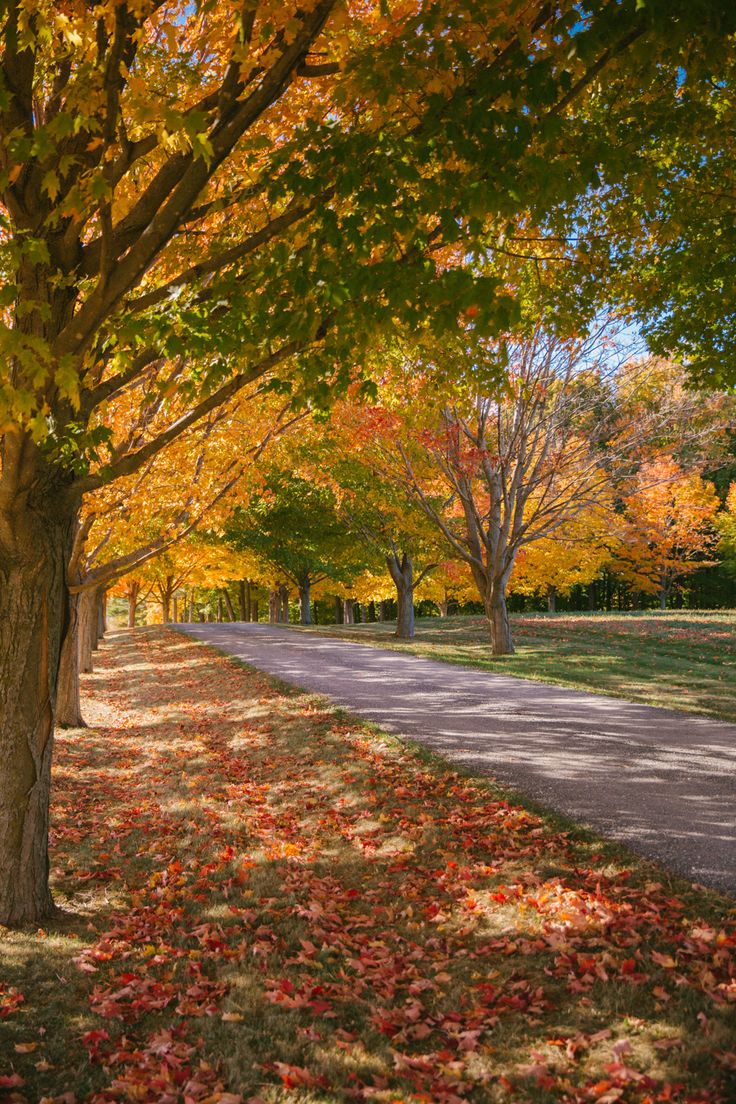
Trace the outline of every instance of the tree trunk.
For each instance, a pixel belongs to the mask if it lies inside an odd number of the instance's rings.
[[[349,625],[354,623],[354,599],[350,598],[345,598],[343,601],[343,623]]]
[[[374,600],[370,600],[368,604],[367,613],[367,621],[370,623],[375,623],[377,620],[376,609],[376,605]]]
[[[289,588],[283,583],[279,588],[280,622],[288,624],[289,620]]]
[[[250,604],[248,595],[249,585],[247,586],[246,581],[241,579],[238,584],[238,599],[240,620],[244,622],[249,621],[250,612],[249,608]]]
[[[79,666],[78,610],[79,595],[73,595],[70,599],[70,620],[69,627],[62,646],[57,684],[56,715],[56,724],[65,728],[77,728],[86,727],[81,712]]]
[[[48,815],[56,692],[61,650],[70,626],[70,604],[66,578],[76,524],[76,509],[65,501],[57,489],[40,491],[44,472],[24,471],[20,489],[6,494],[0,509],[0,924],[10,926],[39,922],[54,910],[48,883]],[[7,472],[12,470],[7,436],[3,458]]]
[[[273,625],[279,621],[279,605],[278,594],[276,590],[273,589],[269,591],[269,623]]]
[[[104,588],[99,592],[98,615],[98,635],[99,639],[103,639],[107,629],[107,592]]]
[[[250,617],[251,621],[257,623],[259,620],[259,604],[258,599],[252,599],[249,604],[250,606]]]
[[[223,595],[229,619],[231,622],[235,622],[237,619],[230,595],[227,588],[223,588]]]
[[[660,590],[659,598],[660,604],[660,610],[665,611],[667,607],[667,594],[666,590],[663,586]]]
[[[311,600],[311,581],[308,575],[301,578],[299,590],[300,612],[300,623],[303,625],[312,625]]]
[[[415,629],[413,592],[414,594],[413,567],[411,556],[404,552],[400,560],[398,554],[393,553],[387,557],[386,562],[397,591],[397,627],[394,635],[399,639],[410,640],[414,639]]]
[[[179,619],[178,599],[175,595],[172,599],[172,617],[173,623],[178,623]]]
[[[93,670],[93,639],[96,639],[96,625],[97,611],[96,592],[94,588],[89,588],[79,593],[78,609],[79,672],[90,674]]]
[[[441,618],[448,618],[448,611],[449,603],[447,597],[441,601],[437,603],[439,612]]]
[[[547,600],[548,612],[552,613],[556,613],[556,599],[557,595],[556,586],[550,585],[547,590]]]
[[[337,595],[335,598],[335,620],[336,624],[343,624],[343,602]]]
[[[222,623],[224,619],[224,610],[223,599],[220,593],[217,600],[217,622]]]
[[[171,599],[170,591],[167,589],[163,594],[161,603],[162,607],[162,620],[165,625],[171,622],[171,611],[170,607]]]
[[[415,633],[414,604],[413,601],[413,589],[406,591],[397,592],[397,626],[395,634],[397,639],[408,640],[413,640]]]
[[[505,588],[492,589],[485,602],[485,608],[490,630],[492,650],[493,655],[507,655],[515,653],[506,603]]]
[[[133,628],[135,627],[138,598],[140,591],[140,584],[137,580],[129,583],[127,592],[128,606],[128,627]]]

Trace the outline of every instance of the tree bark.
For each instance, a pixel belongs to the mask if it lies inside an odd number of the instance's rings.
[[[223,599],[220,593],[217,600],[217,622],[222,623],[224,619],[224,612]]]
[[[368,604],[367,617],[368,623],[375,623],[377,619],[376,612],[376,605],[374,600],[371,600]]]
[[[305,574],[300,581],[299,591],[300,611],[300,623],[303,625],[312,625],[311,600],[311,581],[309,576]]]
[[[249,604],[250,606],[250,621],[257,623],[259,620],[259,604],[258,599],[252,599]]]
[[[506,603],[505,587],[492,588],[485,601],[485,608],[490,630],[492,655],[509,655],[515,652]]]
[[[336,624],[342,624],[344,616],[343,611],[343,602],[337,595],[335,598],[335,620]]]
[[[273,625],[279,621],[279,605],[278,594],[276,590],[273,589],[269,591],[269,623]]]
[[[172,600],[172,619],[174,623],[178,623],[179,619],[178,599],[175,595]]]
[[[250,588],[246,581],[241,579],[238,584],[238,599],[240,620],[244,622],[248,621],[250,617],[250,612],[249,607],[250,605],[248,592]]]
[[[279,620],[283,623],[289,624],[289,588],[283,583],[279,588]]]
[[[79,668],[79,651],[78,618],[79,595],[71,595],[70,600],[70,620],[69,627],[62,646],[57,684],[56,717],[56,724],[65,728],[77,728],[86,727],[81,711]]]
[[[552,613],[556,613],[556,598],[557,596],[556,587],[550,585],[547,590],[547,600],[548,612]]]
[[[14,493],[7,488],[0,502],[0,924],[10,926],[39,922],[54,910],[48,883],[48,814],[57,680],[62,647],[70,626],[70,603],[66,578],[76,525],[76,507],[65,500],[58,487],[47,488],[44,470],[26,470],[18,463],[19,484]],[[7,436],[3,460],[8,474],[12,467]]]
[[[137,580],[133,580],[128,585],[127,593],[128,605],[128,628],[134,628],[136,621],[136,614],[139,594],[140,592],[140,584]]]
[[[449,609],[449,603],[447,598],[446,598],[437,603],[439,612],[441,618],[447,618]]]
[[[343,601],[343,624],[354,624],[354,599],[350,598],[345,598]]]
[[[237,619],[230,595],[227,588],[223,588],[223,595],[228,616],[231,622],[235,622]]]
[[[90,674],[93,670],[93,641],[96,637],[97,603],[96,591],[93,587],[79,593],[78,611],[79,672]]]
[[[406,640],[413,640],[415,633],[414,608],[413,594],[414,590],[412,557],[405,552],[400,559],[397,553],[392,553],[386,558],[386,562],[397,591],[397,627],[394,635],[399,639]]]

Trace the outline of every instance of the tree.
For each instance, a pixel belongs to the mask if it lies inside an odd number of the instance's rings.
[[[252,381],[282,366],[301,388],[325,401],[370,327],[410,326],[429,315],[441,329],[478,295],[472,273],[434,258],[439,250],[480,251],[523,208],[543,210],[586,189],[602,147],[577,144],[571,161],[565,144],[566,128],[593,86],[636,100],[642,63],[652,72],[677,69],[695,34],[717,46],[729,19],[729,4],[712,4],[709,19],[680,0],[666,10],[628,0],[590,0],[587,10],[535,1],[521,17],[516,4],[476,9],[408,4],[392,17],[382,4],[352,11],[327,0],[300,5],[102,0],[101,4],[65,7],[10,0],[0,22],[0,157],[3,374],[0,389],[0,717],[0,923],[36,921],[53,907],[48,887],[47,832],[53,721],[60,654],[71,619],[67,575],[83,495],[143,468],[151,456]],[[114,440],[105,410],[121,390],[134,397],[142,411],[177,392],[186,409],[130,443]],[[512,305],[497,278],[483,322],[501,329]]]
[[[548,536],[528,545],[522,545],[516,558],[509,586],[513,593],[547,595],[549,612],[555,612],[557,594],[570,594],[572,587],[591,583],[598,577],[606,563],[610,561],[616,542],[611,533],[612,508],[609,494],[601,487],[600,499],[594,507],[583,510]]]
[[[732,482],[728,490],[724,509],[715,520],[716,528],[720,538],[718,550],[724,557],[728,566],[731,571],[736,571],[736,482]]]
[[[630,486],[623,500],[624,512],[617,568],[635,587],[644,592],[658,594],[661,609],[666,609],[667,600],[675,581],[709,562],[705,558],[714,545],[713,521],[719,506],[719,500],[711,483],[703,480],[696,472],[684,471],[671,457],[663,457],[643,464]]]
[[[320,486],[296,473],[272,468],[267,474],[261,491],[254,493],[246,507],[237,507],[224,529],[224,540],[236,551],[248,550],[281,573],[298,587],[300,599],[300,618],[303,625],[311,624],[311,588],[326,579],[345,580],[357,573],[362,565],[361,557],[337,512],[334,496],[328,488]]]

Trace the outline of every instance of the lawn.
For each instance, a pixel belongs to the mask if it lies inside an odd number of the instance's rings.
[[[190,640],[158,628],[119,634],[101,649],[99,672],[86,678],[88,730],[59,733],[52,820],[52,872],[60,915],[43,930],[0,934],[0,1100],[21,1101],[168,1104],[331,1104],[345,1100],[385,1104],[553,1104],[728,1104],[736,1091],[736,918],[733,901],[678,881],[653,866],[557,820],[543,818],[489,783],[471,779],[302,693],[290,690]]]
[[[736,611],[688,613],[515,615],[511,619],[517,652],[514,656],[494,657],[490,654],[485,619],[478,617],[427,618],[418,620],[415,640],[410,644],[393,640],[394,623],[326,626],[309,630],[413,652],[436,659],[572,687],[597,691],[655,705],[692,711],[736,721]]]

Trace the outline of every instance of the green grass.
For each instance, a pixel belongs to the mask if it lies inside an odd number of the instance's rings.
[[[415,641],[404,643],[394,640],[395,623],[364,624],[352,626],[327,626],[304,630],[418,654],[434,659],[555,684],[599,692],[649,704],[700,713],[736,721],[736,611],[687,613],[516,615],[511,620],[517,651],[513,656],[491,656],[485,619],[480,616],[418,619]]]

